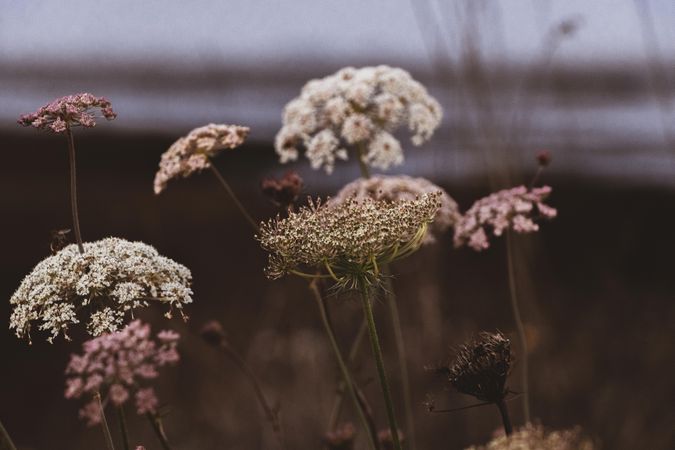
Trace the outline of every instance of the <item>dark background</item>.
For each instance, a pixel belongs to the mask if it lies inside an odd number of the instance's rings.
[[[673,293],[675,136],[672,29],[675,12],[672,2],[518,2],[472,2],[449,2],[391,2],[387,7],[346,2],[329,10],[310,2],[291,2],[286,8],[239,3],[190,9],[173,2],[98,8],[77,0],[66,13],[37,1],[33,13],[19,2],[7,2],[0,17],[0,145],[0,199],[2,247],[0,297],[9,299],[23,277],[49,252],[50,231],[70,227],[66,139],[13,125],[15,119],[58,96],[85,90],[109,97],[120,117],[90,130],[76,130],[81,225],[85,241],[111,236],[143,241],[193,270],[195,298],[188,323],[163,318],[160,311],[146,310],[140,315],[157,329],[172,328],[181,333],[181,365],[165,370],[157,383],[160,399],[172,408],[165,422],[170,439],[178,450],[274,448],[274,439],[246,381],[229,361],[202,342],[197,331],[206,320],[220,319],[234,345],[259,375],[269,396],[280,402],[291,449],[319,449],[339,376],[306,284],[298,278],[267,281],[263,274],[266,256],[210,172],[173,183],[160,197],[151,192],[159,157],[176,138],[209,121],[251,125],[252,133],[244,147],[221,154],[216,163],[257,219],[272,217],[277,211],[259,192],[260,179],[294,168],[305,178],[304,195],[328,196],[359,175],[354,161],[338,164],[332,176],[311,170],[304,158],[288,167],[277,164],[272,143],[284,104],[296,95],[306,80],[331,74],[343,66],[387,63],[403,67],[424,83],[445,108],[444,122],[429,143],[414,149],[403,132],[406,163],[392,172],[426,177],[445,188],[465,211],[474,200],[496,189],[529,182],[536,168],[534,152],[549,148],[554,161],[541,180],[554,188],[549,202],[560,214],[535,234],[515,238],[518,286],[529,339],[532,412],[546,427],[561,428],[579,425],[606,449],[665,449],[674,447]],[[451,234],[393,267],[409,358],[419,449],[456,448],[487,442],[500,425],[496,408],[488,407],[431,416],[422,404],[431,394],[440,408],[470,405],[473,400],[454,394],[423,367],[446,359],[451,349],[478,331],[499,329],[509,335],[520,353],[509,303],[504,240],[496,240],[486,253],[453,249]],[[5,331],[0,334],[0,418],[20,450],[103,449],[101,428],[88,428],[77,418],[78,402],[64,400],[64,369],[70,353],[78,351],[85,336],[49,345],[36,335],[32,347]],[[360,323],[359,303],[348,295],[329,301],[342,348],[347,349]],[[354,369],[374,408],[378,427],[387,427],[368,347],[364,346]],[[377,303],[376,313],[393,385],[399,391],[392,331],[385,303]],[[148,423],[128,410],[132,442],[159,449]],[[509,403],[515,424],[523,423],[519,399]],[[223,22],[212,34],[203,31],[211,17]],[[519,390],[520,365],[516,364],[510,386]],[[560,24],[575,23],[575,32],[560,36]],[[9,303],[0,301],[0,318],[9,319]]]

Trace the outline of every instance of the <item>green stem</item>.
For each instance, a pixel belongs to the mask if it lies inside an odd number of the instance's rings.
[[[521,382],[523,393],[523,408],[525,423],[530,423],[531,418],[530,413],[529,381],[528,368],[528,350],[527,339],[523,322],[521,316],[518,302],[513,245],[513,234],[507,229],[506,238],[507,262],[510,299],[512,310],[518,333],[521,346],[522,360]]]
[[[209,160],[209,166],[212,172],[225,190],[231,199],[235,204],[239,211],[253,228],[255,232],[259,232],[259,227],[255,220],[251,217],[230,186],[220,172],[216,167],[213,161]]]
[[[356,151],[357,149],[357,157],[361,174],[361,177],[367,179],[371,177],[370,171],[364,159],[365,157],[365,150],[364,145],[361,141],[361,143],[357,144]]]
[[[9,434],[0,421],[0,450],[17,450]]]
[[[363,305],[364,314],[368,324],[368,328],[371,345],[377,369],[382,392],[384,398],[389,426],[394,446],[394,450],[402,450],[401,443],[399,437],[399,429],[396,421],[393,402],[389,385],[387,379],[383,358],[371,305],[371,301],[366,280],[359,278],[358,283]]]
[[[101,417],[101,424],[106,442],[106,446],[108,450],[114,450],[114,446],[111,434],[109,429],[104,410],[101,399],[101,396],[99,392],[95,392],[94,396],[98,404]]]
[[[116,408],[117,410],[118,417],[124,450],[130,450],[130,447],[127,427],[126,420],[122,404]]]
[[[363,427],[367,432],[368,442],[370,450],[377,450],[377,439],[370,427],[368,420],[366,417],[355,390],[353,380],[345,363],[340,350],[328,317],[325,304],[316,282],[312,282],[309,287],[314,296],[317,303],[324,328],[327,335],[337,361],[347,391],[353,403]]]
[[[391,314],[392,324],[394,332],[396,348],[398,356],[404,404],[406,420],[406,425],[408,448],[411,450],[415,450],[415,430],[409,377],[405,344],[397,302],[392,282],[388,265],[384,265],[382,269],[385,285],[384,294]]]
[[[83,241],[82,239],[79,220],[77,196],[76,169],[76,159],[73,135],[69,125],[66,125],[66,137],[68,142],[70,174],[70,195],[71,209],[74,233],[80,254],[84,253]]]
[[[164,450],[172,450],[165,432],[161,418],[158,414],[147,413],[146,415],[161,445]]]

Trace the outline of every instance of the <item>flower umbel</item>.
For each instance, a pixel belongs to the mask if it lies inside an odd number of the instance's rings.
[[[548,185],[528,190],[524,185],[499,191],[477,201],[472,206],[461,218],[455,226],[454,241],[455,248],[466,245],[477,251],[486,250],[490,245],[488,235],[489,231],[496,236],[501,236],[505,230],[510,229],[518,233],[529,233],[538,231],[539,227],[535,222],[536,218],[554,219],[557,215],[557,210],[545,204],[544,200],[549,196],[552,190]]]
[[[343,424],[333,431],[330,431],[325,434],[324,441],[328,450],[354,450],[354,443],[356,435],[356,430],[354,426],[351,422],[348,422]]]
[[[433,192],[412,200],[401,200],[394,202],[379,201],[369,198],[359,199],[351,198],[337,205],[322,204],[318,201],[289,214],[287,218],[277,218],[262,223],[258,238],[263,248],[270,253],[266,274],[271,279],[277,279],[289,273],[304,275],[301,271],[305,268],[312,270],[326,270],[340,287],[354,287],[358,278],[374,282],[380,278],[379,267],[408,255],[419,248],[428,228],[441,204],[441,192]]]
[[[440,192],[440,206],[428,231],[423,240],[423,245],[435,242],[437,237],[453,226],[461,217],[457,204],[442,188],[423,178],[415,178],[404,175],[393,176],[377,175],[370,178],[360,178],[344,186],[328,203],[332,205],[342,203],[348,199],[354,197],[358,199],[367,198],[372,198],[376,200],[383,200],[391,202],[401,200],[413,200],[426,193]]]
[[[546,430],[543,426],[529,424],[524,427],[515,431],[511,436],[499,436],[483,446],[472,446],[465,450],[515,450],[526,449],[549,450],[593,450],[595,446],[591,439],[584,436],[578,427],[566,430]]]
[[[215,124],[211,124],[191,130],[186,136],[177,140],[162,156],[154,182],[154,191],[157,195],[165,189],[169,181],[175,178],[185,178],[196,172],[209,168],[211,164],[210,159],[225,149],[233,149],[243,144],[250,131],[248,127],[235,125]]]
[[[152,338],[150,326],[136,319],[119,331],[103,335],[85,342],[83,346],[83,354],[71,354],[70,361],[65,372],[67,376],[65,396],[68,399],[92,396],[97,392],[101,393],[104,404],[111,403],[115,406],[122,406],[133,397],[138,414],[152,413],[156,411],[158,401],[153,387],[147,385],[148,381],[157,378],[159,374],[158,369],[167,365],[175,365],[180,359],[176,348],[179,334],[173,331],[163,330]],[[80,410],[80,417],[84,419],[91,425],[99,423],[101,419],[97,400],[92,400]]]
[[[22,115],[18,121],[21,126],[31,126],[41,130],[45,130],[57,133],[61,133],[65,132],[67,127],[83,126],[84,127],[93,127],[96,125],[94,112],[97,108],[107,120],[113,120],[116,116],[109,101],[103,97],[97,97],[89,93],[80,93],[59,98],[40,108],[34,113]]]
[[[39,329],[50,332],[49,342],[61,333],[67,338],[68,327],[86,319],[88,331],[94,336],[118,330],[127,312],[139,308],[146,307],[152,302],[167,304],[171,311],[175,307],[181,314],[184,305],[192,302],[191,273],[186,267],[159,254],[152,246],[139,242],[131,242],[117,238],[107,238],[102,240],[84,244],[84,253],[80,254],[77,245],[72,244],[40,262],[23,281],[10,300],[14,308],[10,320],[10,327],[19,338],[29,336],[34,322],[40,321]]]
[[[269,178],[263,179],[261,183],[261,189],[264,195],[268,197],[275,205],[281,208],[286,209],[292,206],[296,201],[303,187],[303,180],[297,172],[293,171],[287,171],[281,179]]]
[[[332,172],[336,160],[345,160],[349,157],[344,145],[356,145],[362,147],[364,162],[376,168],[385,170],[394,165],[399,165],[404,161],[400,142],[391,134],[398,128],[406,124],[413,134],[412,141],[414,145],[419,145],[428,140],[439,125],[442,117],[441,105],[429,95],[425,87],[403,70],[382,65],[358,69],[347,67],[325,78],[312,80],[305,84],[299,96],[286,105],[283,115],[283,126],[275,139],[275,149],[282,163],[297,159],[301,145],[304,149],[313,169],[323,168],[328,174]]]

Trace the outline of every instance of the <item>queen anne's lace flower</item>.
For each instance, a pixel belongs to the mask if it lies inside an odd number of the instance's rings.
[[[77,245],[72,244],[40,262],[23,281],[10,300],[14,308],[10,320],[10,328],[14,330],[18,338],[29,336],[34,322],[40,321],[39,329],[50,332],[49,342],[61,332],[67,338],[67,329],[71,325],[86,319],[88,331],[93,335],[116,331],[122,323],[126,312],[148,306],[150,302],[163,303],[182,312],[183,305],[192,302],[191,273],[186,267],[158,254],[155,248],[140,242],[131,242],[117,238],[107,238],[93,243],[84,243],[84,253],[80,255]]]
[[[156,412],[158,401],[154,388],[147,385],[148,381],[158,377],[158,369],[164,366],[176,364],[180,359],[176,347],[179,336],[176,332],[165,330],[152,337],[150,327],[139,320],[134,320],[121,330],[86,341],[83,345],[83,355],[71,354],[70,361],[65,372],[67,376],[66,383],[65,398],[69,399],[85,397],[90,399],[97,392],[101,393],[103,405],[110,404],[120,407],[133,398],[138,414],[152,413]],[[98,400],[93,399],[80,410],[80,417],[84,419],[91,425],[99,423],[101,419]]]
[[[349,198],[337,205],[314,203],[290,213],[286,219],[277,218],[261,224],[259,239],[263,248],[270,253],[267,271],[268,278],[275,279],[304,268],[317,269],[327,269],[340,285],[352,284],[358,276],[377,279],[379,275],[379,266],[408,255],[419,247],[428,227],[441,205],[441,192],[427,193],[414,200],[401,200],[393,202],[379,201],[368,198],[361,199]]]
[[[157,195],[165,189],[169,181],[175,178],[185,178],[196,172],[209,168],[211,164],[210,159],[225,149],[232,149],[242,145],[249,133],[249,128],[236,125],[211,124],[194,129],[187,135],[177,140],[162,156],[154,182],[154,191]]]
[[[593,450],[595,447],[594,443],[583,435],[579,427],[566,430],[547,430],[540,425],[534,425],[530,424],[518,430],[509,436],[501,436],[494,439],[484,446],[472,446],[465,450],[521,450],[526,449],[549,450]]]
[[[539,227],[534,220],[540,217],[547,219],[556,218],[557,210],[543,203],[552,191],[549,185],[529,190],[523,185],[510,189],[499,191],[477,201],[472,206],[462,217],[455,226],[454,241],[455,248],[467,245],[477,251],[486,250],[489,246],[488,233],[492,232],[496,236],[500,236],[509,228],[518,233],[529,233],[538,231]]]
[[[404,175],[395,176],[377,175],[367,179],[360,178],[344,186],[333,198],[329,199],[328,204],[333,205],[342,203],[348,199],[354,197],[358,199],[367,198],[372,198],[376,200],[383,200],[391,202],[401,200],[414,200],[425,193],[440,192],[440,207],[437,212],[432,223],[429,227],[429,231],[425,236],[422,243],[426,244],[435,242],[436,238],[453,226],[460,219],[460,215],[457,204],[442,188],[423,178],[415,178]]]
[[[22,115],[18,121],[19,124],[25,126],[32,126],[38,129],[50,131],[56,133],[61,133],[65,132],[67,127],[81,126],[86,127],[93,127],[96,125],[95,120],[95,116],[92,110],[99,109],[103,117],[109,120],[113,120],[116,116],[109,101],[103,97],[96,97],[89,93],[80,93],[59,98],[44,106],[34,113]]]
[[[300,96],[288,103],[283,114],[283,126],[275,139],[275,149],[282,163],[297,160],[301,146],[306,149],[306,155],[314,169],[322,167],[327,173],[332,173],[336,159],[347,159],[347,153],[342,144],[363,146],[365,163],[383,170],[403,162],[403,154],[400,143],[391,133],[405,123],[413,134],[412,141],[414,145],[419,145],[428,140],[439,125],[442,117],[442,110],[438,102],[428,94],[425,88],[402,69],[385,66],[358,68],[347,67],[328,77],[309,81],[302,89]],[[323,136],[317,140],[318,134]]]

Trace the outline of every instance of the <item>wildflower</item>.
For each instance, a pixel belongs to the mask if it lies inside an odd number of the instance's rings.
[[[506,382],[511,369],[512,355],[509,340],[499,332],[494,333],[482,332],[477,339],[470,343],[464,345],[459,349],[452,365],[444,369],[452,386],[459,392],[473,396],[480,400],[495,403],[502,401],[508,393]]]
[[[539,166],[544,167],[548,166],[550,163],[552,158],[551,153],[547,150],[541,150],[536,153],[536,159],[539,165]]]
[[[391,430],[389,429],[384,429],[378,432],[378,440],[382,449],[385,450],[394,450],[395,448]],[[399,441],[402,445],[405,441],[405,436],[401,430],[397,430],[398,434]]]
[[[596,447],[593,442],[582,434],[581,429],[577,427],[565,430],[547,430],[540,425],[535,425],[529,424],[524,427],[516,431],[509,436],[500,436],[495,438],[484,446],[473,446],[466,449],[469,450],[515,450],[526,449],[549,450],[592,450]]]
[[[65,370],[67,376],[65,398],[70,399],[92,396],[98,392],[102,395],[103,403],[121,407],[133,396],[138,414],[155,413],[158,405],[155,389],[148,385],[148,381],[158,377],[160,368],[169,365],[175,365],[180,358],[176,348],[179,335],[172,331],[162,331],[152,338],[150,326],[135,319],[120,331],[103,335],[85,342],[82,354],[71,354],[70,361]],[[97,400],[93,399],[80,410],[80,417],[84,419],[91,425],[99,423],[101,419]]]
[[[77,245],[71,244],[39,263],[23,281],[9,301],[14,307],[10,320],[10,327],[19,338],[29,336],[34,321],[40,321],[39,330],[51,332],[50,343],[61,332],[66,339],[69,326],[86,319],[88,331],[95,336],[118,329],[128,311],[148,306],[152,301],[168,305],[171,311],[174,307],[182,314],[183,305],[192,303],[191,273],[186,267],[158,254],[155,248],[140,242],[131,242],[117,238],[107,238],[102,240],[84,244],[84,253],[79,253]]]
[[[439,125],[442,117],[442,110],[438,102],[430,96],[424,87],[403,70],[382,65],[358,69],[347,67],[325,78],[312,80],[305,84],[299,96],[286,105],[283,115],[283,125],[275,140],[275,149],[282,163],[297,160],[301,146],[306,149],[305,155],[314,169],[322,168],[328,173],[332,172],[336,160],[346,160],[348,156],[345,145],[358,146],[363,153],[362,157],[365,163],[383,170],[403,163],[403,153],[400,142],[391,134],[398,128],[406,124],[413,134],[412,141],[414,145],[419,145],[428,140]]]
[[[61,97],[40,108],[34,113],[22,115],[18,121],[21,126],[31,126],[41,130],[45,130],[57,133],[61,133],[65,132],[67,128],[76,126],[91,127],[95,127],[95,114],[91,111],[98,109],[107,120],[113,120],[116,116],[109,101],[103,97],[96,97],[89,93],[81,93],[77,94]]]
[[[264,195],[268,197],[276,206],[285,209],[292,206],[296,201],[303,187],[303,180],[297,172],[293,171],[288,171],[281,179],[268,178],[264,179],[260,185]]]
[[[249,128],[236,125],[210,124],[205,126],[194,129],[185,136],[177,140],[162,156],[154,182],[154,191],[157,195],[165,189],[169,181],[175,178],[185,178],[196,172],[199,172],[211,166],[210,158],[214,157],[225,149],[233,149],[243,144],[249,132]]]
[[[349,422],[343,424],[334,431],[330,431],[325,434],[324,441],[328,450],[353,450],[355,441],[356,431],[354,425]]]
[[[441,192],[434,192],[422,195],[418,199],[389,202],[368,198],[360,199],[350,198],[337,205],[327,205],[317,201],[290,213],[286,219],[277,218],[262,223],[257,238],[270,255],[266,272],[269,279],[277,279],[289,273],[307,275],[300,271],[305,267],[315,270],[326,269],[342,288],[351,283],[352,288],[358,279],[379,280],[379,266],[404,257],[418,249],[428,228],[441,204]]]
[[[370,198],[392,202],[400,200],[413,200],[426,193],[440,192],[440,206],[428,231],[423,240],[423,244],[433,243],[437,238],[460,219],[460,214],[456,202],[440,187],[423,178],[414,178],[404,175],[394,176],[377,175],[367,179],[360,178],[344,186],[334,197],[329,200],[329,204],[339,204],[352,197],[359,199]]]
[[[489,247],[488,233],[491,231],[495,236],[501,236],[505,230],[510,229],[518,233],[529,233],[538,231],[539,227],[534,220],[538,218],[552,219],[556,217],[558,211],[542,202],[551,194],[550,186],[545,186],[528,190],[524,185],[509,189],[499,191],[477,201],[472,206],[461,218],[455,226],[454,241],[455,248],[467,245],[477,251],[482,251]]]

